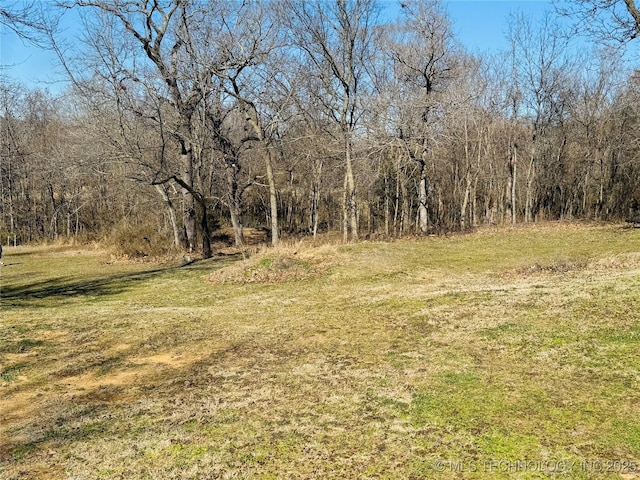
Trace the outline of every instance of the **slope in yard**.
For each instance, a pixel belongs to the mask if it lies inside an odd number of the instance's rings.
[[[640,231],[615,225],[547,225],[483,231],[465,236],[316,247],[303,244],[261,252],[246,260],[217,258],[184,266],[112,263],[99,252],[44,248],[7,248],[2,274],[0,342],[0,478],[153,478],[430,478],[640,478]]]

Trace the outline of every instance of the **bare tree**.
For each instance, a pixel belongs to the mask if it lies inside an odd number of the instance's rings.
[[[202,238],[202,250],[205,257],[212,255],[207,228],[207,199],[202,189],[202,179],[198,177],[202,163],[202,137],[196,129],[204,117],[199,111],[205,108],[204,101],[220,87],[218,78],[231,69],[238,70],[254,61],[238,55],[242,46],[224,43],[231,25],[238,16],[233,5],[227,2],[193,2],[189,0],[146,1],[138,0],[123,2],[119,0],[79,0],[69,5],[93,9],[106,15],[108,24],[121,34],[123,45],[112,53],[113,43],[94,42],[93,46],[105,61],[103,66],[110,75],[116,95],[122,92],[139,90],[141,95],[152,100],[154,105],[171,111],[162,117],[158,113],[162,110],[147,114],[179,145],[179,170],[158,169],[156,182],[175,181],[183,191],[183,221],[187,246],[190,250],[194,249],[198,232]],[[146,114],[134,108],[141,116]],[[98,37],[101,32],[93,32]]]
[[[575,20],[575,31],[579,33],[586,33],[601,41],[612,41],[624,43],[640,37],[640,7],[636,0],[576,0],[569,2],[558,0],[554,0],[558,12]]]
[[[344,155],[344,165],[343,232],[345,241],[358,239],[358,210],[353,162],[353,139],[361,114],[360,96],[367,83],[367,69],[372,54],[374,26],[378,13],[378,8],[374,0],[339,0],[332,2],[314,1],[290,1],[283,3],[289,15],[291,33],[296,46],[303,52],[310,74],[314,76],[322,86],[318,100],[327,115],[339,126],[342,138]]]
[[[417,187],[418,207],[418,226],[421,232],[426,233],[429,227],[428,220],[429,163],[428,159],[433,140],[434,124],[438,123],[442,108],[442,94],[456,74],[456,50],[451,23],[438,0],[424,1],[410,1],[402,3],[403,13],[402,20],[394,26],[389,49],[396,74],[404,85],[399,91],[401,116],[406,120],[399,127],[399,137],[410,159],[418,164],[419,170],[419,179]]]
[[[83,140],[61,98],[55,97],[45,90],[30,89],[24,85],[0,80],[0,233],[2,237],[9,236],[16,242],[25,242],[46,239],[89,237],[108,221],[101,211],[98,219],[91,218],[97,211],[96,205],[108,194],[90,167],[88,150],[76,148]]]
[[[547,14],[536,27],[523,15],[515,15],[510,18],[509,29],[509,38],[511,45],[513,104],[514,119],[521,119],[530,127],[530,135],[528,146],[529,153],[525,181],[525,221],[533,222],[536,206],[537,173],[541,162],[553,147],[551,130],[565,119],[569,89],[567,81],[571,74],[573,66],[568,53],[568,40],[557,23]],[[515,170],[517,163],[515,159],[518,149],[514,142],[512,169],[514,169],[512,188],[515,184]]]
[[[276,155],[274,143],[274,137],[278,124],[280,100],[288,96],[288,86],[279,79],[279,73],[284,66],[274,56],[283,43],[282,30],[278,24],[279,18],[264,5],[244,2],[232,18],[233,24],[227,22],[225,46],[228,50],[228,56],[235,61],[218,74],[225,92],[235,99],[238,108],[244,117],[246,127],[250,134],[247,138],[256,142],[264,161],[266,176],[269,192],[269,207],[272,245],[276,245],[279,241],[278,211],[277,192],[273,166]]]
[[[5,27],[12,31],[21,38],[33,44],[41,47],[46,45],[47,32],[51,30],[57,22],[56,18],[46,14],[40,2],[34,0],[28,1],[8,0],[0,6],[0,25]]]

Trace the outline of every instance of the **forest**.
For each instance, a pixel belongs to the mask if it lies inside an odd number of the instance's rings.
[[[188,251],[210,258],[222,242],[243,246],[246,231],[259,232],[274,246],[284,237],[339,232],[345,241],[465,231],[480,226],[560,220],[638,221],[640,206],[640,79],[637,44],[640,33],[640,13],[633,2],[581,0],[568,9],[559,6],[539,21],[515,12],[509,19],[507,51],[488,54],[471,53],[459,42],[444,3],[434,0],[401,2],[392,15],[376,0],[302,1],[164,0],[80,0],[52,3],[45,13],[34,3],[0,9],[2,23],[57,54],[70,86],[59,94],[19,83],[3,65],[0,80],[0,242],[14,245],[54,241],[98,242],[119,247],[129,256]],[[82,40],[70,42],[56,26],[56,19],[71,9],[79,13]]]

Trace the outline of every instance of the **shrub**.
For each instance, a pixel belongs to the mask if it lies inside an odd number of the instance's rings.
[[[108,246],[112,253],[118,257],[133,258],[158,257],[167,255],[175,250],[172,240],[162,232],[158,230],[156,226],[148,224],[133,225],[123,222],[117,226],[107,239]]]

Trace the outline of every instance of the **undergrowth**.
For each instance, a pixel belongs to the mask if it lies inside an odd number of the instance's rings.
[[[261,248],[241,261],[220,269],[216,270],[206,277],[210,283],[234,283],[238,284],[251,283],[275,283],[301,280],[324,275],[337,260],[338,246],[326,245],[319,247],[310,247],[300,242],[291,244],[284,244],[274,248]]]

